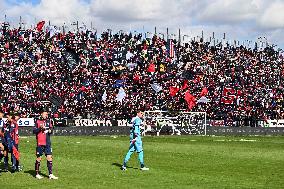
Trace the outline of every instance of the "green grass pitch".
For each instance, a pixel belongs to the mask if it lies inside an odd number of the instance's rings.
[[[123,172],[120,169],[121,164],[128,147],[128,137],[65,137],[53,136],[52,140],[54,158],[53,163],[54,174],[59,177],[59,180],[50,180],[46,177],[41,180],[35,180],[34,175],[35,147],[35,137],[21,138],[20,142],[21,160],[21,164],[24,165],[24,171],[17,173],[1,173],[0,178],[0,187],[4,189],[62,189],[74,188],[83,189],[116,188],[120,189],[129,188],[133,189],[142,188],[188,188],[192,189],[197,188],[214,188],[218,189],[227,188],[257,188],[270,189],[284,188],[284,137],[216,137],[208,136],[204,137],[196,136],[175,136],[143,137],[145,163],[151,170],[147,172],[143,172],[139,170],[139,164],[135,153],[128,164],[128,170]],[[47,175],[46,159],[44,158],[41,164],[41,171],[43,175]]]

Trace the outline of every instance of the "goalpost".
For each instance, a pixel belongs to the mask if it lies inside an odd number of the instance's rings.
[[[206,135],[206,112],[192,112],[174,111],[176,112],[170,111],[172,112],[166,111],[162,111],[156,110],[158,111],[145,111],[144,119],[144,126],[143,130],[142,135],[145,135],[147,131],[148,132],[156,132],[157,136],[159,136],[161,132],[165,131],[171,132],[171,135],[175,135],[173,134],[180,135],[184,134],[191,135]]]

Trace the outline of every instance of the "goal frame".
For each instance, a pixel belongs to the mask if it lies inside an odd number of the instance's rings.
[[[179,111],[165,111],[155,110],[153,111],[145,111],[144,114],[144,122],[146,123],[144,126],[144,132],[141,134],[144,134],[144,136],[147,131],[152,131],[152,126],[150,126],[147,124],[147,120],[152,119],[151,122],[152,121],[153,123],[153,118],[149,115],[158,114],[163,114],[167,115],[174,114],[179,116],[182,115],[203,115],[204,119],[204,123],[202,129],[204,130],[204,134],[198,134],[206,136],[207,134],[207,113],[205,112],[197,112]],[[155,125],[159,123],[158,122],[157,120],[170,120],[170,118],[175,118],[177,117],[162,118],[158,117],[155,119],[154,117]],[[172,135],[176,132],[177,132],[179,136],[181,132],[173,125],[175,124],[171,125],[173,131]],[[157,132],[157,136],[159,136],[159,134],[163,126],[160,129],[156,128],[155,132]],[[179,125],[182,129],[180,130],[184,130],[183,122]],[[164,126],[171,126],[168,124]],[[189,133],[189,135],[193,135],[194,134]],[[146,127],[148,128],[145,128]]]

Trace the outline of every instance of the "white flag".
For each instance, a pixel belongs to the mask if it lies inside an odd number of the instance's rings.
[[[123,88],[121,87],[119,90],[119,92],[116,99],[117,101],[122,102],[122,101],[126,95],[126,94]]]
[[[150,85],[152,86],[150,87],[154,88],[152,89],[156,91],[156,93],[160,92],[162,89],[162,88],[159,84],[155,83]]]
[[[210,102],[210,100],[204,96],[202,97],[198,100],[197,99],[197,103],[206,103]]]
[[[128,51],[126,55],[126,60],[127,60],[131,59],[134,55],[130,52]]]
[[[79,28],[79,31],[82,32],[86,33],[87,29],[86,23],[85,25],[83,21],[82,24]]]
[[[47,26],[46,31],[49,32],[50,37],[54,36],[55,35],[57,31],[55,27],[56,26]]]
[[[107,99],[107,94],[105,89],[103,96],[102,97],[102,101],[104,101],[104,103]]]
[[[31,31],[29,38],[29,42],[31,42],[33,39],[33,32]]]

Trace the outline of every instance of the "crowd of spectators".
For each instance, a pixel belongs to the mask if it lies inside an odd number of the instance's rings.
[[[156,35],[146,39],[142,34],[121,32],[115,34],[104,32],[100,36],[90,31],[53,33],[44,31],[2,28],[0,32],[0,104],[3,110],[18,109],[28,116],[32,116],[38,112],[40,108],[48,103],[50,96],[59,96],[64,102],[53,113],[62,117],[72,118],[76,117],[89,118],[129,118],[135,110],[200,111],[206,111],[209,119],[242,120],[284,119],[283,84],[284,65],[282,55],[271,46],[261,49],[222,43],[214,45],[203,40],[180,43],[176,40],[166,40]],[[175,55],[171,56],[170,50],[174,50]],[[71,62],[67,55],[77,63]]]

